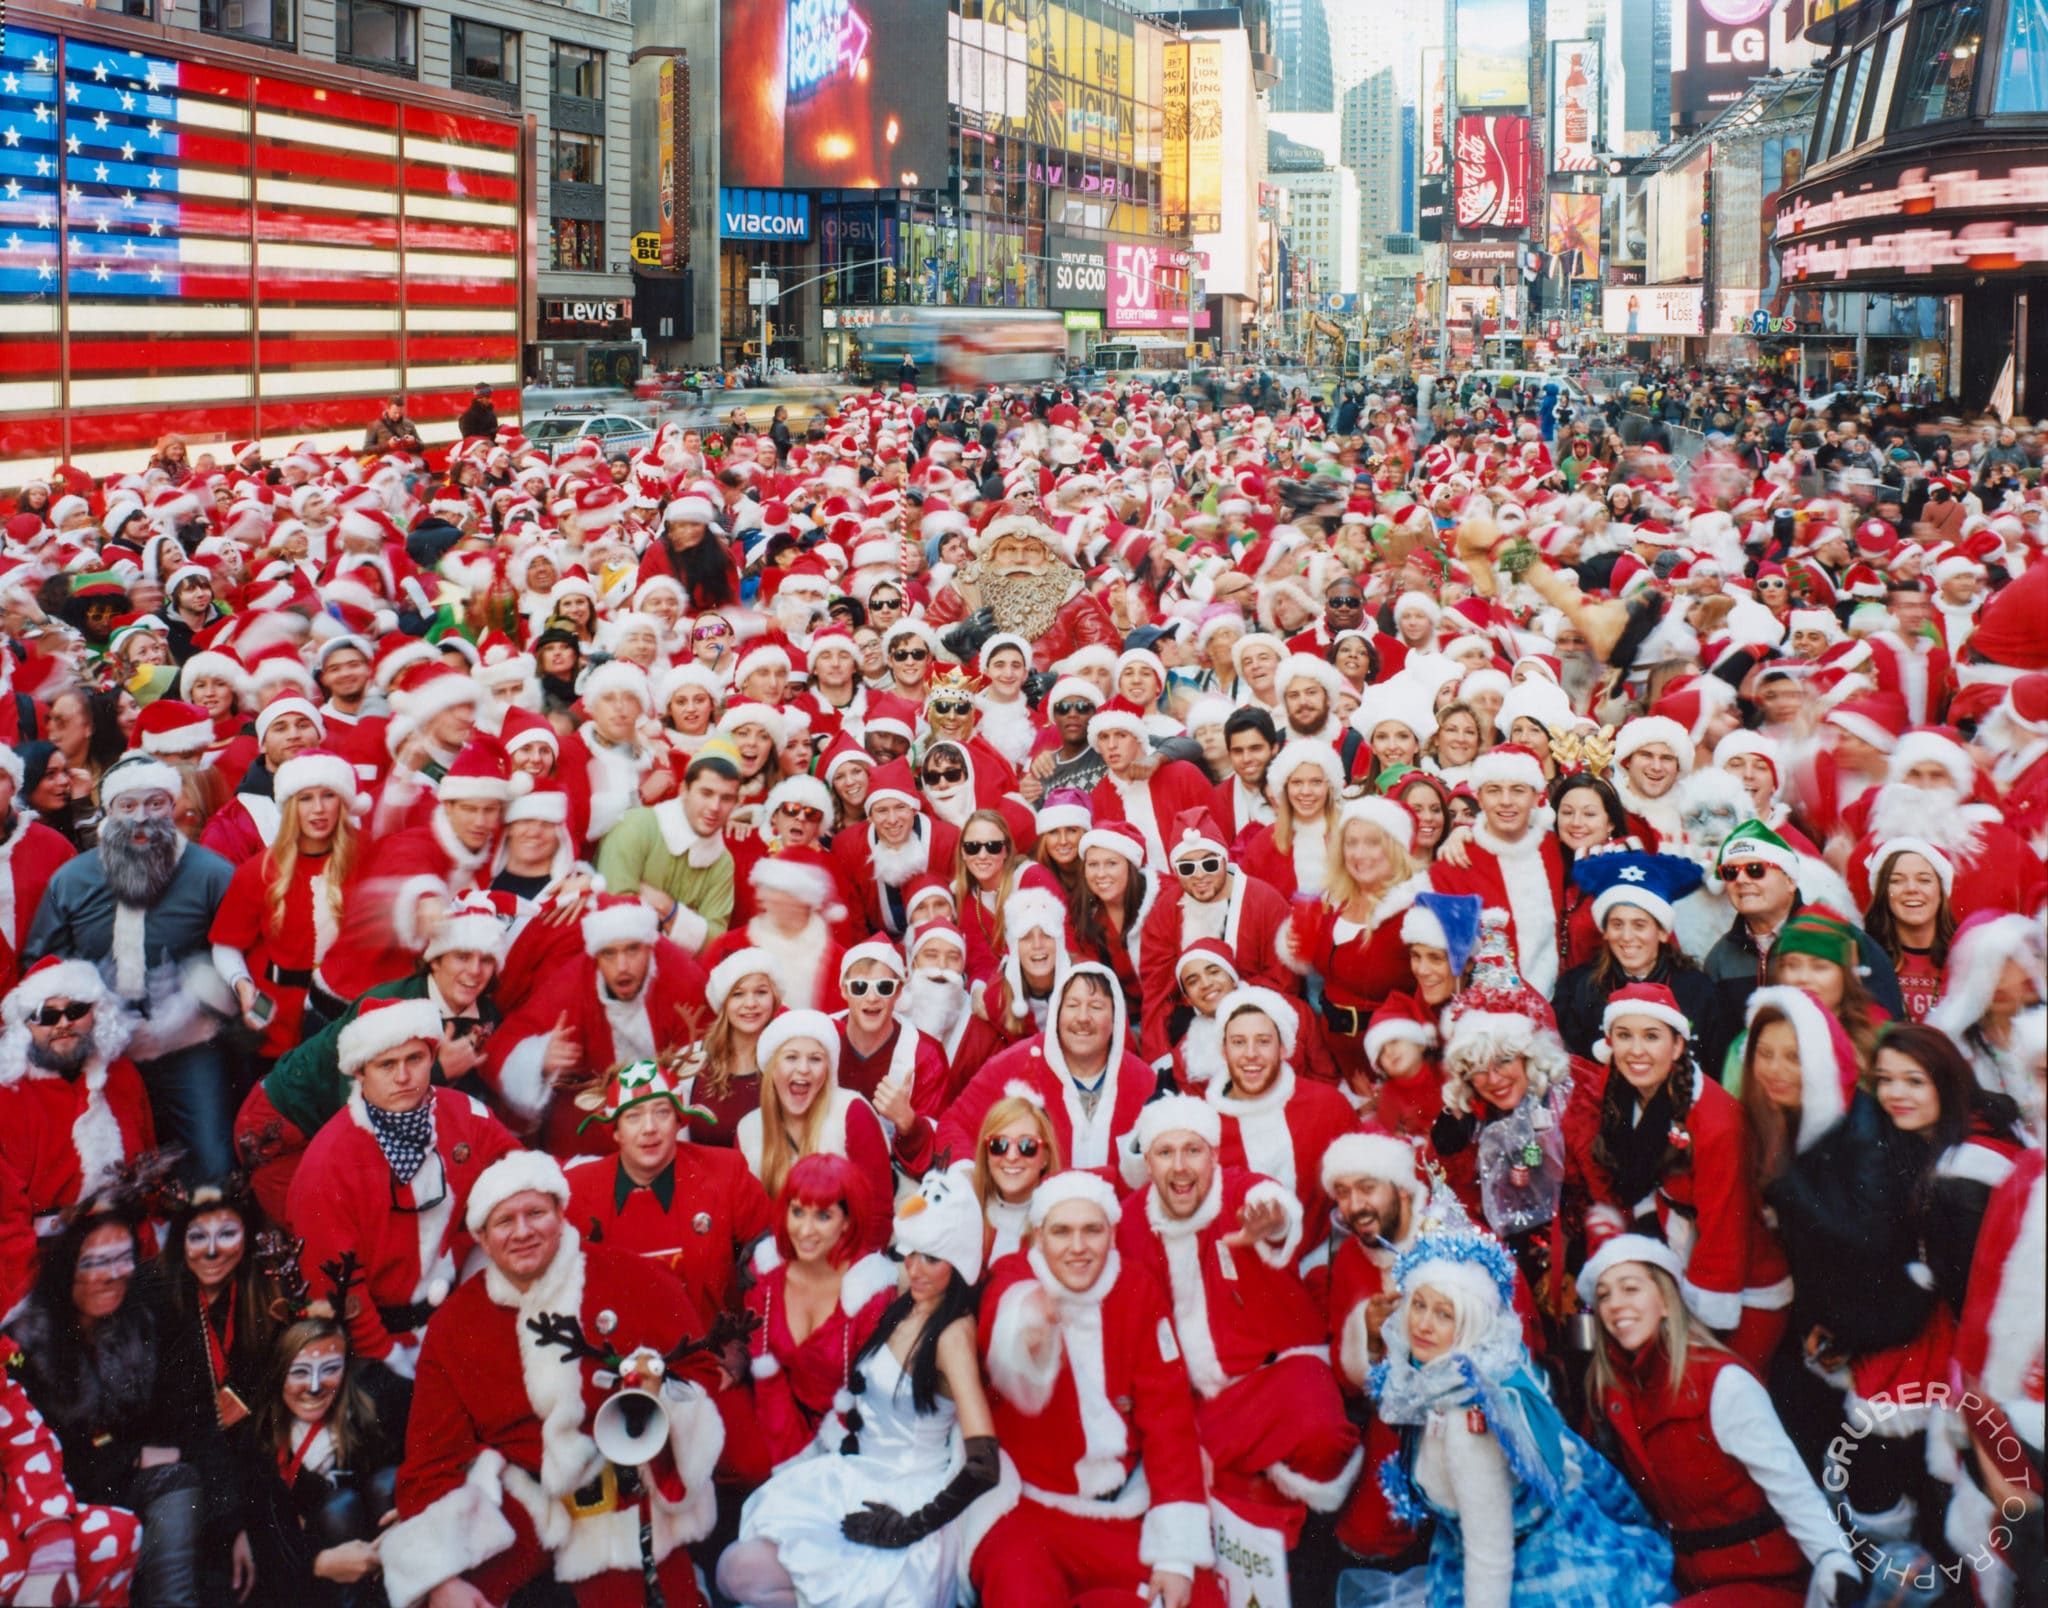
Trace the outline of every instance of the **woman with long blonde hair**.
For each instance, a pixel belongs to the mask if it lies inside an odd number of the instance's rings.
[[[778,1196],[793,1164],[804,1156],[823,1153],[845,1156],[866,1182],[874,1205],[871,1240],[862,1251],[878,1250],[887,1242],[894,1194],[888,1139],[873,1108],[864,1098],[838,1086],[838,1067],[841,1039],[838,1024],[820,1011],[800,1010],[781,1013],[761,1034],[757,1048],[761,1069],[759,1106],[739,1121],[735,1144],[769,1195]]]
[[[322,960],[339,932],[343,893],[354,866],[359,844],[351,813],[358,803],[353,766],[335,754],[316,750],[297,755],[278,768],[272,788],[278,823],[269,848],[238,865],[209,933],[215,965],[236,995],[246,1024],[262,1035],[258,1053],[266,1066],[305,1037],[308,995]]]
[[[1427,874],[1415,857],[1416,818],[1406,805],[1393,799],[1369,795],[1345,802],[1330,837],[1323,891],[1318,899],[1297,901],[1281,942],[1282,957],[1296,972],[1320,976],[1326,1040],[1346,1082],[1364,1078],[1368,1071],[1362,1040],[1372,1014],[1391,995],[1415,988],[1401,931],[1403,915],[1428,885]]]
[[[985,1214],[984,1266],[1023,1248],[1031,1199],[1041,1181],[1065,1169],[1058,1140],[1043,1103],[1021,1096],[1005,1096],[989,1107],[980,1124],[973,1164],[973,1188]]]
[[[760,1107],[762,1075],[758,1046],[761,1035],[783,1006],[786,986],[775,958],[763,949],[747,948],[728,955],[709,971],[703,996],[714,1015],[699,1041],[685,1053],[680,1069],[684,1082],[678,1089],[682,1104],[711,1113],[711,1122],[691,1118],[690,1141],[724,1147],[733,1146],[740,1120]]]

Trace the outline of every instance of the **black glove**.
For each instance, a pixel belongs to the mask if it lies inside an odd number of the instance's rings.
[[[1022,687],[1026,701],[1034,710],[1038,709],[1059,678],[1053,672],[1033,670],[1027,673]]]
[[[966,1439],[964,1464],[951,1481],[926,1505],[908,1516],[883,1503],[868,1501],[860,1511],[847,1515],[842,1522],[842,1533],[857,1544],[897,1550],[912,1545],[956,1518],[977,1496],[996,1485],[999,1475],[998,1443],[992,1435]]]
[[[990,637],[996,634],[997,626],[992,608],[985,606],[940,634],[941,644],[963,665],[974,666],[982,647]]]

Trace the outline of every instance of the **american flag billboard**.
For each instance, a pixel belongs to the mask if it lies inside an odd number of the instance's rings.
[[[429,105],[336,82],[242,70],[234,56],[209,50],[203,62],[45,28],[23,25],[19,12],[0,47],[0,486],[68,460],[95,474],[139,468],[155,438],[172,430],[192,440],[263,439],[273,454],[307,438],[324,447],[357,442],[385,396],[401,394],[429,440],[454,436],[453,422],[479,380],[497,387],[501,417],[517,417],[523,309],[523,127],[513,115]]]

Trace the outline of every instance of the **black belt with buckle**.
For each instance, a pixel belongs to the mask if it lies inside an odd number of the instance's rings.
[[[265,963],[265,979],[274,986],[295,988],[305,990],[313,988],[315,972],[310,968],[302,969],[282,968],[274,963]]]
[[[1322,1015],[1327,1026],[1334,1032],[1345,1035],[1359,1035],[1366,1030],[1369,1020],[1368,1015],[1354,1008],[1334,1003],[1326,996],[1322,1005]]]
[[[1721,1526],[1689,1530],[1672,1530],[1669,1539],[1674,1553],[1688,1555],[1725,1548],[1761,1538],[1782,1527],[1782,1521],[1774,1509],[1767,1506],[1754,1515]]]

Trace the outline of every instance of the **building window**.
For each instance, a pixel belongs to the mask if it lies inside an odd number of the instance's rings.
[[[486,94],[518,104],[520,37],[517,33],[456,16],[451,25],[451,75],[454,85],[474,93]]]
[[[556,218],[553,229],[552,266],[559,271],[604,272],[603,224],[595,220]]]
[[[416,47],[416,14],[411,8],[391,4],[384,0],[339,0],[335,13],[337,61],[415,77],[417,70]]]
[[[1968,115],[1982,40],[1983,10],[1978,0],[1955,0],[1920,13],[1894,128],[1901,131]]]
[[[2048,110],[2048,0],[2009,0],[2006,18],[2006,35],[1994,109],[1996,113],[2041,113]]]
[[[596,137],[557,130],[552,135],[553,155],[552,182],[594,185],[603,184],[603,140]]]
[[[294,43],[292,0],[200,0],[200,27],[204,31],[252,42],[288,47]]]
[[[90,0],[94,9],[147,20],[154,20],[155,14],[154,0]]]
[[[579,46],[557,42],[553,44],[551,92],[556,97],[595,102],[603,101],[604,53]]]

